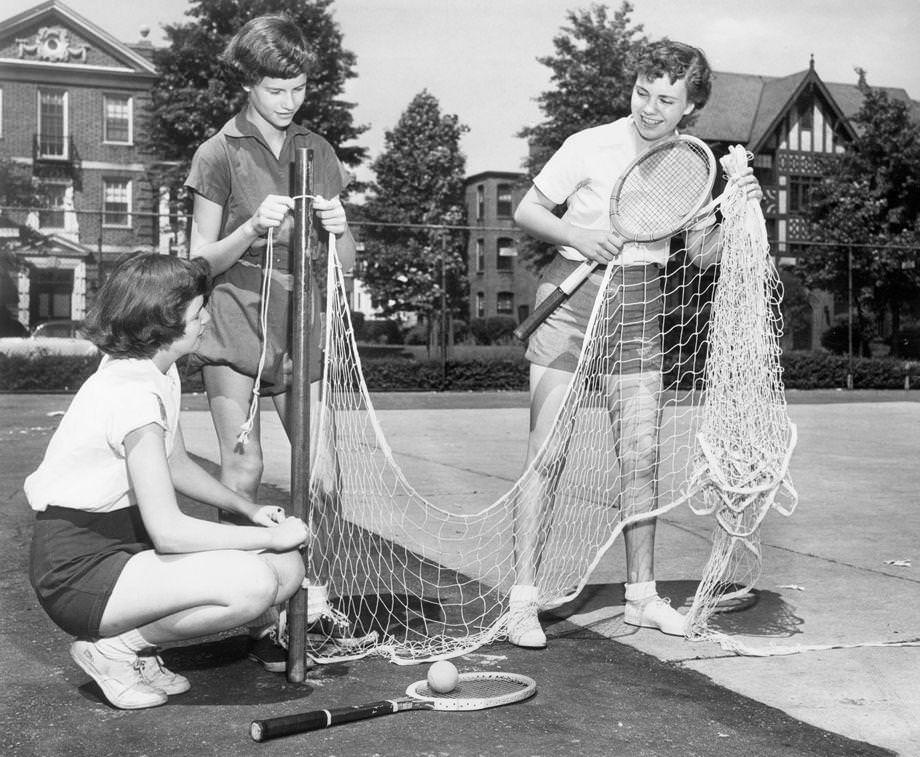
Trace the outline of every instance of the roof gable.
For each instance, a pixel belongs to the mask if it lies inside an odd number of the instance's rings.
[[[799,92],[804,88],[809,72],[804,70],[785,77],[765,81],[762,92],[761,100],[752,125],[749,145],[753,148],[761,143],[772,130],[782,115],[792,107]]]
[[[828,91],[838,104],[846,117],[851,118],[857,113],[862,105],[863,97],[859,86],[852,84],[828,83],[826,85]],[[904,102],[915,114],[920,104],[912,100],[904,88],[882,87],[876,87],[871,88],[885,92],[891,100],[898,100]]]
[[[713,72],[711,95],[706,105],[700,110],[694,123],[685,131],[704,139],[713,141],[748,144],[754,117],[757,112],[764,84],[768,77],[724,72]]]
[[[710,142],[739,143],[756,150],[773,131],[781,118],[794,106],[798,97],[807,87],[812,86],[842,120],[844,129],[855,135],[849,120],[861,107],[863,96],[857,84],[824,83],[812,67],[784,77],[774,77],[713,71],[712,92],[706,105],[699,113],[696,120],[686,131]],[[900,88],[878,87],[892,98],[904,101],[909,105],[914,116],[920,120],[920,103],[911,99],[906,91]]]
[[[90,67],[94,69],[111,69],[153,76],[157,73],[152,63],[129,46],[75,12],[59,0],[48,0],[0,23],[0,58],[5,66],[27,65],[74,67]]]

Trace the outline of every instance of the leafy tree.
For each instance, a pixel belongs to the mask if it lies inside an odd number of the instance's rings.
[[[154,61],[160,75],[151,92],[150,133],[146,149],[168,161],[176,161],[179,165],[170,172],[176,183],[185,178],[188,166],[197,147],[220,128],[243,105],[245,94],[218,60],[228,40],[251,18],[268,13],[286,13],[302,28],[315,55],[315,67],[308,73],[306,99],[295,120],[327,138],[345,165],[357,165],[365,156],[366,148],[344,145],[366,131],[367,127],[354,124],[352,112],[354,105],[340,99],[347,79],[354,78],[355,54],[342,48],[342,33],[330,13],[331,0],[191,0],[191,7],[186,13],[193,21],[163,27],[170,45],[154,52]]]
[[[524,128],[517,135],[528,140],[531,149],[525,167],[534,176],[568,136],[580,130],[614,120],[629,113],[636,54],[647,41],[646,36],[640,36],[642,25],[630,26],[631,3],[624,1],[619,9],[610,18],[606,5],[594,5],[588,10],[568,11],[567,16],[569,24],[553,39],[556,55],[540,57],[538,61],[552,70],[551,81],[554,87],[535,98],[546,117],[542,123]]]
[[[834,161],[820,184],[811,191],[809,198],[809,219],[812,223],[812,237],[823,245],[812,247],[802,259],[800,268],[806,286],[824,289],[846,298],[848,290],[848,275],[851,267],[855,307],[861,320],[868,311],[880,325],[886,313],[890,316],[891,330],[898,332],[903,314],[917,315],[913,311],[920,296],[920,136],[920,126],[912,120],[907,103],[889,97],[885,91],[865,88],[862,106],[852,120],[859,134],[849,150]]]
[[[10,251],[20,246],[22,230],[15,237],[0,236],[0,336],[24,336],[28,331],[15,318],[18,299],[17,275],[24,262]],[[43,202],[28,168],[4,156],[0,156],[0,207],[22,208],[42,206]],[[15,220],[22,221],[21,212]],[[11,220],[15,217],[11,214],[7,217]]]
[[[372,165],[376,178],[362,214],[366,224],[364,236],[368,252],[362,267],[362,276],[374,303],[386,315],[408,311],[430,316],[440,308],[442,271],[442,259],[447,283],[447,302],[452,310],[462,308],[465,238],[455,230],[425,227],[459,225],[464,217],[464,190],[465,158],[459,147],[460,136],[469,129],[454,115],[443,114],[438,100],[426,89],[413,98],[394,128],[386,132],[384,150]]]
[[[27,167],[8,158],[0,156],[0,206],[7,207],[37,207],[41,199],[38,193],[38,188],[32,178],[31,172]]]
[[[552,88],[535,98],[546,117],[541,123],[523,128],[517,135],[528,140],[529,153],[524,165],[530,176],[535,176],[566,138],[580,130],[612,121],[629,114],[631,93],[634,81],[634,63],[638,52],[648,40],[642,33],[642,25],[632,25],[629,19],[634,7],[625,0],[611,17],[606,6],[594,4],[587,10],[568,11],[567,24],[553,40],[555,55],[538,58],[538,62],[550,68]],[[546,245],[528,239],[521,250],[533,266],[541,267],[551,257]]]

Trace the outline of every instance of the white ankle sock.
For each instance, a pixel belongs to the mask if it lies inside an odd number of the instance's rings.
[[[657,595],[656,581],[650,581],[635,583],[625,583],[625,600],[629,602],[641,601]]]
[[[509,596],[509,604],[513,605],[522,604],[537,603],[539,593],[537,587],[533,585],[521,584],[514,584],[511,588]]]
[[[328,606],[328,590],[326,584],[315,584],[305,580],[303,585],[307,592],[307,606],[306,611],[308,622],[312,619],[318,619]]]
[[[137,629],[133,629],[113,637],[102,638],[96,641],[96,645],[106,656],[121,657],[134,657],[140,652],[155,646],[146,640]]]

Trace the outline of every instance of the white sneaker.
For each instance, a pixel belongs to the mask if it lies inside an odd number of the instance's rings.
[[[164,665],[162,658],[155,655],[138,655],[138,668],[143,679],[152,687],[159,690],[168,695],[174,695],[183,693],[189,690],[191,686],[188,679],[167,669]]]
[[[98,685],[106,699],[114,706],[120,709],[140,709],[158,706],[166,703],[169,699],[164,692],[150,685],[144,678],[141,672],[143,666],[136,655],[114,658],[104,655],[93,642],[77,640],[72,643],[69,650],[72,658]]]
[[[309,654],[319,657],[340,652],[346,653],[364,649],[377,643],[379,636],[375,630],[362,635],[356,634],[354,627],[346,614],[338,610],[327,602],[324,607],[318,608],[312,604],[306,619],[305,639]],[[276,629],[272,633],[284,649],[288,649],[289,635],[287,611],[282,609]]]
[[[352,638],[353,634],[351,622],[345,614],[327,603],[325,607],[317,613],[308,614],[306,632],[307,640],[314,643],[324,643],[328,641]]]
[[[670,606],[670,600],[661,598],[656,594],[646,599],[637,601],[627,601],[624,614],[624,622],[634,626],[658,629],[666,634],[680,636],[685,635],[686,625],[686,617]]]
[[[513,585],[509,597],[509,619],[506,627],[509,643],[525,648],[545,648],[547,644],[547,638],[539,622],[537,601],[538,591],[535,586],[525,585]]]
[[[349,653],[365,649],[377,643],[378,639],[378,634],[375,630],[365,634],[358,634],[348,616],[330,605],[312,622],[308,621],[306,632],[306,639],[308,647],[308,655],[311,651],[321,656],[325,654]]]

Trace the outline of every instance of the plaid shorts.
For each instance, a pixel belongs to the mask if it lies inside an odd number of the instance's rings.
[[[599,329],[595,332],[604,343],[589,346],[596,362],[606,374],[617,375],[660,371],[662,359],[661,344],[662,289],[663,271],[658,265],[650,264],[629,267],[617,266],[612,274],[608,289],[601,302],[598,314]],[[585,340],[586,332],[604,274],[604,268],[598,268],[536,329],[529,339],[525,357],[534,364],[574,373]],[[580,264],[557,254],[544,271],[536,296],[537,306]]]
[[[211,319],[200,340],[196,352],[189,356],[189,367],[194,370],[204,365],[226,365],[247,376],[256,377],[262,348],[261,305],[262,267],[246,261],[241,261],[216,278],[207,306]],[[292,275],[284,271],[274,270],[271,277],[268,304],[267,332],[265,336],[266,360],[262,375],[262,395],[271,395],[285,392],[288,388],[284,375],[284,359],[291,351],[291,314],[294,284]],[[322,362],[320,328],[313,328],[308,335],[310,381],[318,380],[322,375]],[[321,323],[317,297],[312,297],[314,323]]]

